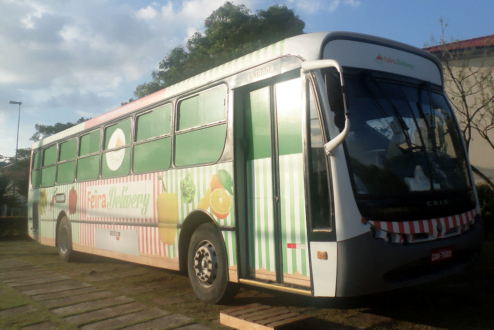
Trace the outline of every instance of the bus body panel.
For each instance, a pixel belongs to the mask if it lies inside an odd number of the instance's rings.
[[[373,44],[363,38],[361,41],[349,40],[332,40],[325,45],[323,55],[325,59],[335,59],[342,67],[344,66],[388,72],[424,80],[438,85],[442,85],[441,72],[437,65],[429,59],[421,56],[387,46]]]
[[[335,296],[343,297],[360,295],[389,290],[431,281],[460,271],[477,260],[479,256],[483,239],[481,218],[477,216],[472,226],[467,226],[467,231],[454,236],[444,238],[440,237],[430,241],[406,245],[375,238],[368,222],[363,220],[355,201],[355,196],[350,179],[343,144],[329,156],[332,168],[335,209],[335,217],[337,237],[337,272]],[[345,73],[345,66],[393,73],[426,81],[442,86],[442,72],[440,67],[427,57],[392,48],[392,44],[388,46],[365,43],[365,39],[353,40],[332,40],[324,46],[324,58],[337,60]],[[326,110],[328,129],[332,138],[341,132],[334,124],[334,113],[329,110],[322,75],[317,75],[318,85],[323,96],[323,106]],[[452,249],[453,260],[432,264],[431,259],[432,250],[446,248]],[[312,258],[314,282],[319,277]],[[478,200],[476,196],[476,206],[470,213],[479,214]],[[468,163],[468,176],[472,181],[472,173]],[[452,217],[441,219],[441,223],[450,221]],[[328,285],[332,286],[333,282],[328,279]],[[350,112],[352,108],[352,100],[350,99]],[[313,292],[316,296],[316,286]],[[421,267],[426,270],[420,272]],[[458,127],[456,119],[454,124]]]
[[[227,174],[234,178],[233,158],[234,150],[234,91],[240,87],[248,89],[256,83],[297,70],[303,60],[336,59],[342,67],[347,66],[370,69],[418,78],[442,86],[442,69],[437,59],[431,55],[413,47],[380,38],[352,33],[322,32],[290,38],[176,84],[103,115],[37,142],[32,146],[34,151],[98,129],[104,139],[105,128],[127,118],[132,118],[132,142],[134,142],[136,116],[165,104],[172,103],[171,154],[174,158],[177,138],[183,133],[176,131],[178,103],[201,92],[223,84],[227,86],[226,117],[223,122],[210,125],[225,125],[225,143],[218,160],[205,164],[177,167],[172,161],[169,169],[133,175],[131,160],[129,175],[112,178],[101,178],[101,168],[97,180],[34,189],[30,183],[28,203],[29,235],[43,244],[56,246],[58,220],[65,215],[70,219],[74,250],[165,268],[179,270],[179,241],[182,224],[192,211],[202,208],[219,227],[227,250],[230,281],[238,281],[237,264],[241,264],[237,250],[245,249],[237,241],[239,233],[233,196],[229,191],[219,196],[211,196],[212,186],[217,184],[220,173],[224,181]],[[279,156],[277,170],[280,176],[281,202],[285,198],[284,211],[291,213],[294,202],[301,219],[288,215],[283,215],[281,258],[282,274],[276,278],[277,282],[311,289],[313,296],[350,296],[375,292],[421,283],[455,272],[477,259],[482,240],[482,222],[477,220],[468,232],[452,237],[424,243],[408,245],[389,244],[372,236],[370,225],[363,222],[355,197],[343,144],[328,157],[332,180],[334,216],[331,239],[319,241],[307,239],[311,229],[306,223],[307,183],[306,162],[307,152],[305,119],[301,119],[303,152]],[[430,257],[431,250],[452,245],[454,254],[459,250],[462,263],[422,276],[395,281],[388,278],[400,275],[400,267]],[[330,110],[323,74],[319,69],[313,73],[321,109],[325,117],[330,139],[341,132],[334,124],[334,113]],[[268,235],[272,227],[259,230],[259,242],[252,238],[251,245],[258,245],[255,257],[262,261],[264,248],[270,249]],[[255,265],[256,258],[252,257],[254,273],[264,268],[262,262]],[[290,181],[292,177],[300,183],[296,192]],[[304,86],[306,80],[302,71],[298,77]],[[295,226],[302,226],[294,236],[290,232]],[[307,97],[303,88],[300,93],[302,102]],[[270,106],[276,110],[274,97]],[[222,210],[213,210],[213,203]],[[35,223],[36,212],[38,221],[37,231]],[[273,90],[277,83],[269,83]],[[299,175],[290,177],[295,170]],[[125,148],[133,149],[134,143]],[[229,199],[228,208],[224,202]]]
[[[220,227],[234,227],[234,205],[227,196],[222,197],[230,200],[231,206],[218,218],[211,207],[210,202],[204,200],[207,190],[220,171],[224,175],[232,173],[232,162],[213,165],[182,169],[178,169],[77,183],[39,189],[41,194],[48,196],[47,202],[39,208],[40,220],[40,239],[42,244],[55,246],[57,219],[60,214],[67,216],[71,223],[74,250],[118,258],[133,256],[131,261],[146,264],[166,264],[167,268],[178,269],[178,239],[180,232],[180,225],[190,212],[198,208],[202,208],[215,219]],[[234,271],[236,266],[236,245],[234,231],[222,231],[229,258],[228,265]],[[164,205],[176,209],[168,211],[179,216],[174,219],[164,219],[158,214]],[[185,181],[196,190],[192,196],[183,195],[181,186]],[[163,259],[161,262],[153,259]]]

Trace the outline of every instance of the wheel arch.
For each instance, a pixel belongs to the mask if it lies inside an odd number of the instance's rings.
[[[224,239],[219,226],[212,216],[203,210],[197,209],[187,215],[187,216],[183,223],[182,222],[179,238],[179,267],[182,272],[187,271],[187,264],[188,250],[191,238],[195,230],[201,225],[207,223],[214,223],[222,240],[224,245]]]
[[[65,211],[62,210],[59,214],[57,219],[55,233],[55,246],[58,246],[58,232],[60,223],[63,218],[65,217],[69,218],[68,217]]]

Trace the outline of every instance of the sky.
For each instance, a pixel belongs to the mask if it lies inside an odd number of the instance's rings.
[[[20,122],[19,148],[29,147],[34,143],[28,139],[35,133],[35,124],[53,125],[57,122],[74,122],[81,117],[94,117],[119,107],[120,103],[132,97],[136,86],[151,80],[151,71],[158,69],[158,64],[176,45],[183,45],[194,32],[204,32],[204,19],[223,4],[225,0],[152,1],[104,0],[0,0],[0,155],[13,156],[15,151],[18,115],[18,106],[9,104],[9,100],[22,102]],[[491,16],[494,11],[494,1],[486,0],[299,0],[274,1],[270,0],[244,0],[231,2],[245,5],[254,12],[276,4],[284,4],[295,12],[306,24],[305,32],[332,31],[349,31],[369,34],[391,39],[419,47],[429,42],[431,36],[440,37],[440,16],[449,24],[445,36],[460,40],[494,34],[494,27]]]

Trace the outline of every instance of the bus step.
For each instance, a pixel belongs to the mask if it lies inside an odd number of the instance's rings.
[[[241,330],[246,329],[266,330],[271,329],[276,329],[310,318],[307,316],[298,314],[298,313],[289,311],[289,310],[283,307],[273,307],[256,303],[238,307],[234,307],[220,312],[220,322],[222,325]]]
[[[276,283],[268,283],[256,280],[246,279],[239,279],[239,282],[245,284],[261,287],[275,290],[287,292],[309,296],[312,296],[312,292],[309,290],[296,288],[282,284]]]

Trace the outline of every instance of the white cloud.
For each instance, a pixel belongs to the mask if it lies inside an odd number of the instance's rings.
[[[88,112],[80,110],[77,110],[76,113],[81,116],[87,118],[93,118],[99,115],[100,114],[91,113],[93,112]]]
[[[360,1],[354,0],[343,0],[344,2],[344,4],[349,5],[355,8],[359,7],[361,3]]]
[[[169,2],[168,2],[166,6],[162,6],[161,9],[161,15],[165,18],[169,18],[173,13],[173,3]]]
[[[340,0],[333,0],[329,6],[328,9],[331,13],[332,12],[336,10],[340,3]]]
[[[137,85],[151,80],[150,74],[171,49],[179,44],[184,44],[193,33],[204,30],[204,19],[223,4],[226,0],[188,0],[181,2],[174,0],[149,1],[139,5],[129,0],[115,1],[87,0],[81,1],[38,0],[0,0],[0,11],[2,15],[0,22],[0,50],[0,100],[14,99],[23,102],[21,114],[20,147],[27,147],[33,144],[29,139],[34,132],[34,123],[50,124],[77,120],[82,114],[92,117],[119,107],[121,102],[129,99]],[[8,144],[10,136],[15,143],[17,123],[16,109],[3,102],[0,106],[0,154],[9,154],[16,147]],[[267,4],[258,0],[247,0],[242,3],[255,11],[255,3],[264,8],[274,3]]]
[[[149,20],[155,18],[157,14],[156,10],[153,7],[149,6],[148,7],[139,9],[136,13],[136,17],[140,19],[147,20]]]
[[[326,10],[330,12],[334,12],[338,8],[339,8],[341,4],[349,6],[356,8],[362,3],[357,0],[333,0],[329,1],[325,0],[316,0],[312,1],[302,0],[288,0],[289,6],[294,5],[296,10],[310,14],[314,14],[319,12],[322,10]]]
[[[47,12],[46,6],[45,8],[41,3],[31,2],[30,5],[32,10],[29,12],[23,17],[20,20],[23,24],[26,29],[33,29],[35,24],[36,19],[43,17],[41,16]]]
[[[73,26],[64,26],[62,30],[61,29],[60,34],[65,41],[77,40],[81,40],[82,34],[81,36],[81,32],[77,27]]]

